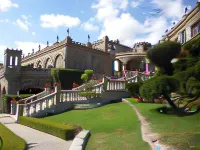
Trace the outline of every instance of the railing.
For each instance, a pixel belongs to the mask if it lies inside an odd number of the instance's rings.
[[[41,98],[47,95],[47,90],[45,89],[44,91],[35,95],[33,95],[27,98],[23,99],[22,99],[18,102],[24,102],[25,104],[28,103],[32,102]]]
[[[35,101],[25,104],[24,105],[23,112],[23,116],[31,116],[35,113],[39,113],[38,112],[48,108],[50,108],[54,105],[56,105],[56,93],[57,95],[56,91],[55,93],[50,94]]]
[[[71,90],[62,90],[60,96],[60,101],[58,102],[69,102],[78,101],[87,100],[87,98],[85,97],[80,96],[80,92],[82,91],[75,90],[77,91]]]

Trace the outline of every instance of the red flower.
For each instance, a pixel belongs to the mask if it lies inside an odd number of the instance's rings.
[[[73,83],[73,88],[75,88],[79,86],[79,85],[74,82]]]
[[[45,86],[46,87],[50,87],[50,83],[46,83]]]
[[[53,85],[55,86],[59,86],[60,84],[61,83],[57,82]]]

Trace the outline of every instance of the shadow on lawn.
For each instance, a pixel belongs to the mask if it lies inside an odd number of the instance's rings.
[[[188,116],[196,114],[200,112],[200,108],[199,108],[192,112],[185,111],[185,108],[181,108],[175,109],[164,106],[164,107],[157,108],[156,111],[162,114],[173,115],[175,115],[181,117]]]

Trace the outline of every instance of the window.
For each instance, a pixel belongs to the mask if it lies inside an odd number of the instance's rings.
[[[185,43],[186,39],[185,32],[185,30],[181,32],[180,35],[180,41],[182,44]]]
[[[9,66],[12,66],[13,57],[11,55],[10,58]]]
[[[192,37],[193,37],[200,33],[200,21],[199,21],[195,24],[194,25],[192,28]]]

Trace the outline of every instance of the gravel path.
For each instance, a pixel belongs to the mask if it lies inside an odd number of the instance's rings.
[[[138,117],[140,122],[141,122],[141,128],[142,136],[143,140],[149,144],[152,150],[155,150],[156,149],[156,145],[160,145],[160,150],[172,150],[169,146],[165,146],[160,144],[159,142],[159,138],[160,139],[158,134],[152,132],[150,125],[150,124],[145,117],[142,116],[142,115],[135,106],[125,99],[122,99],[122,101],[127,103],[133,108],[136,113]]]
[[[2,123],[14,133],[25,140],[27,143],[28,150],[68,150],[70,146],[72,143],[72,141],[66,141],[59,138],[45,133],[28,127],[15,123],[15,121],[11,116],[5,115],[0,115],[0,122]]]

